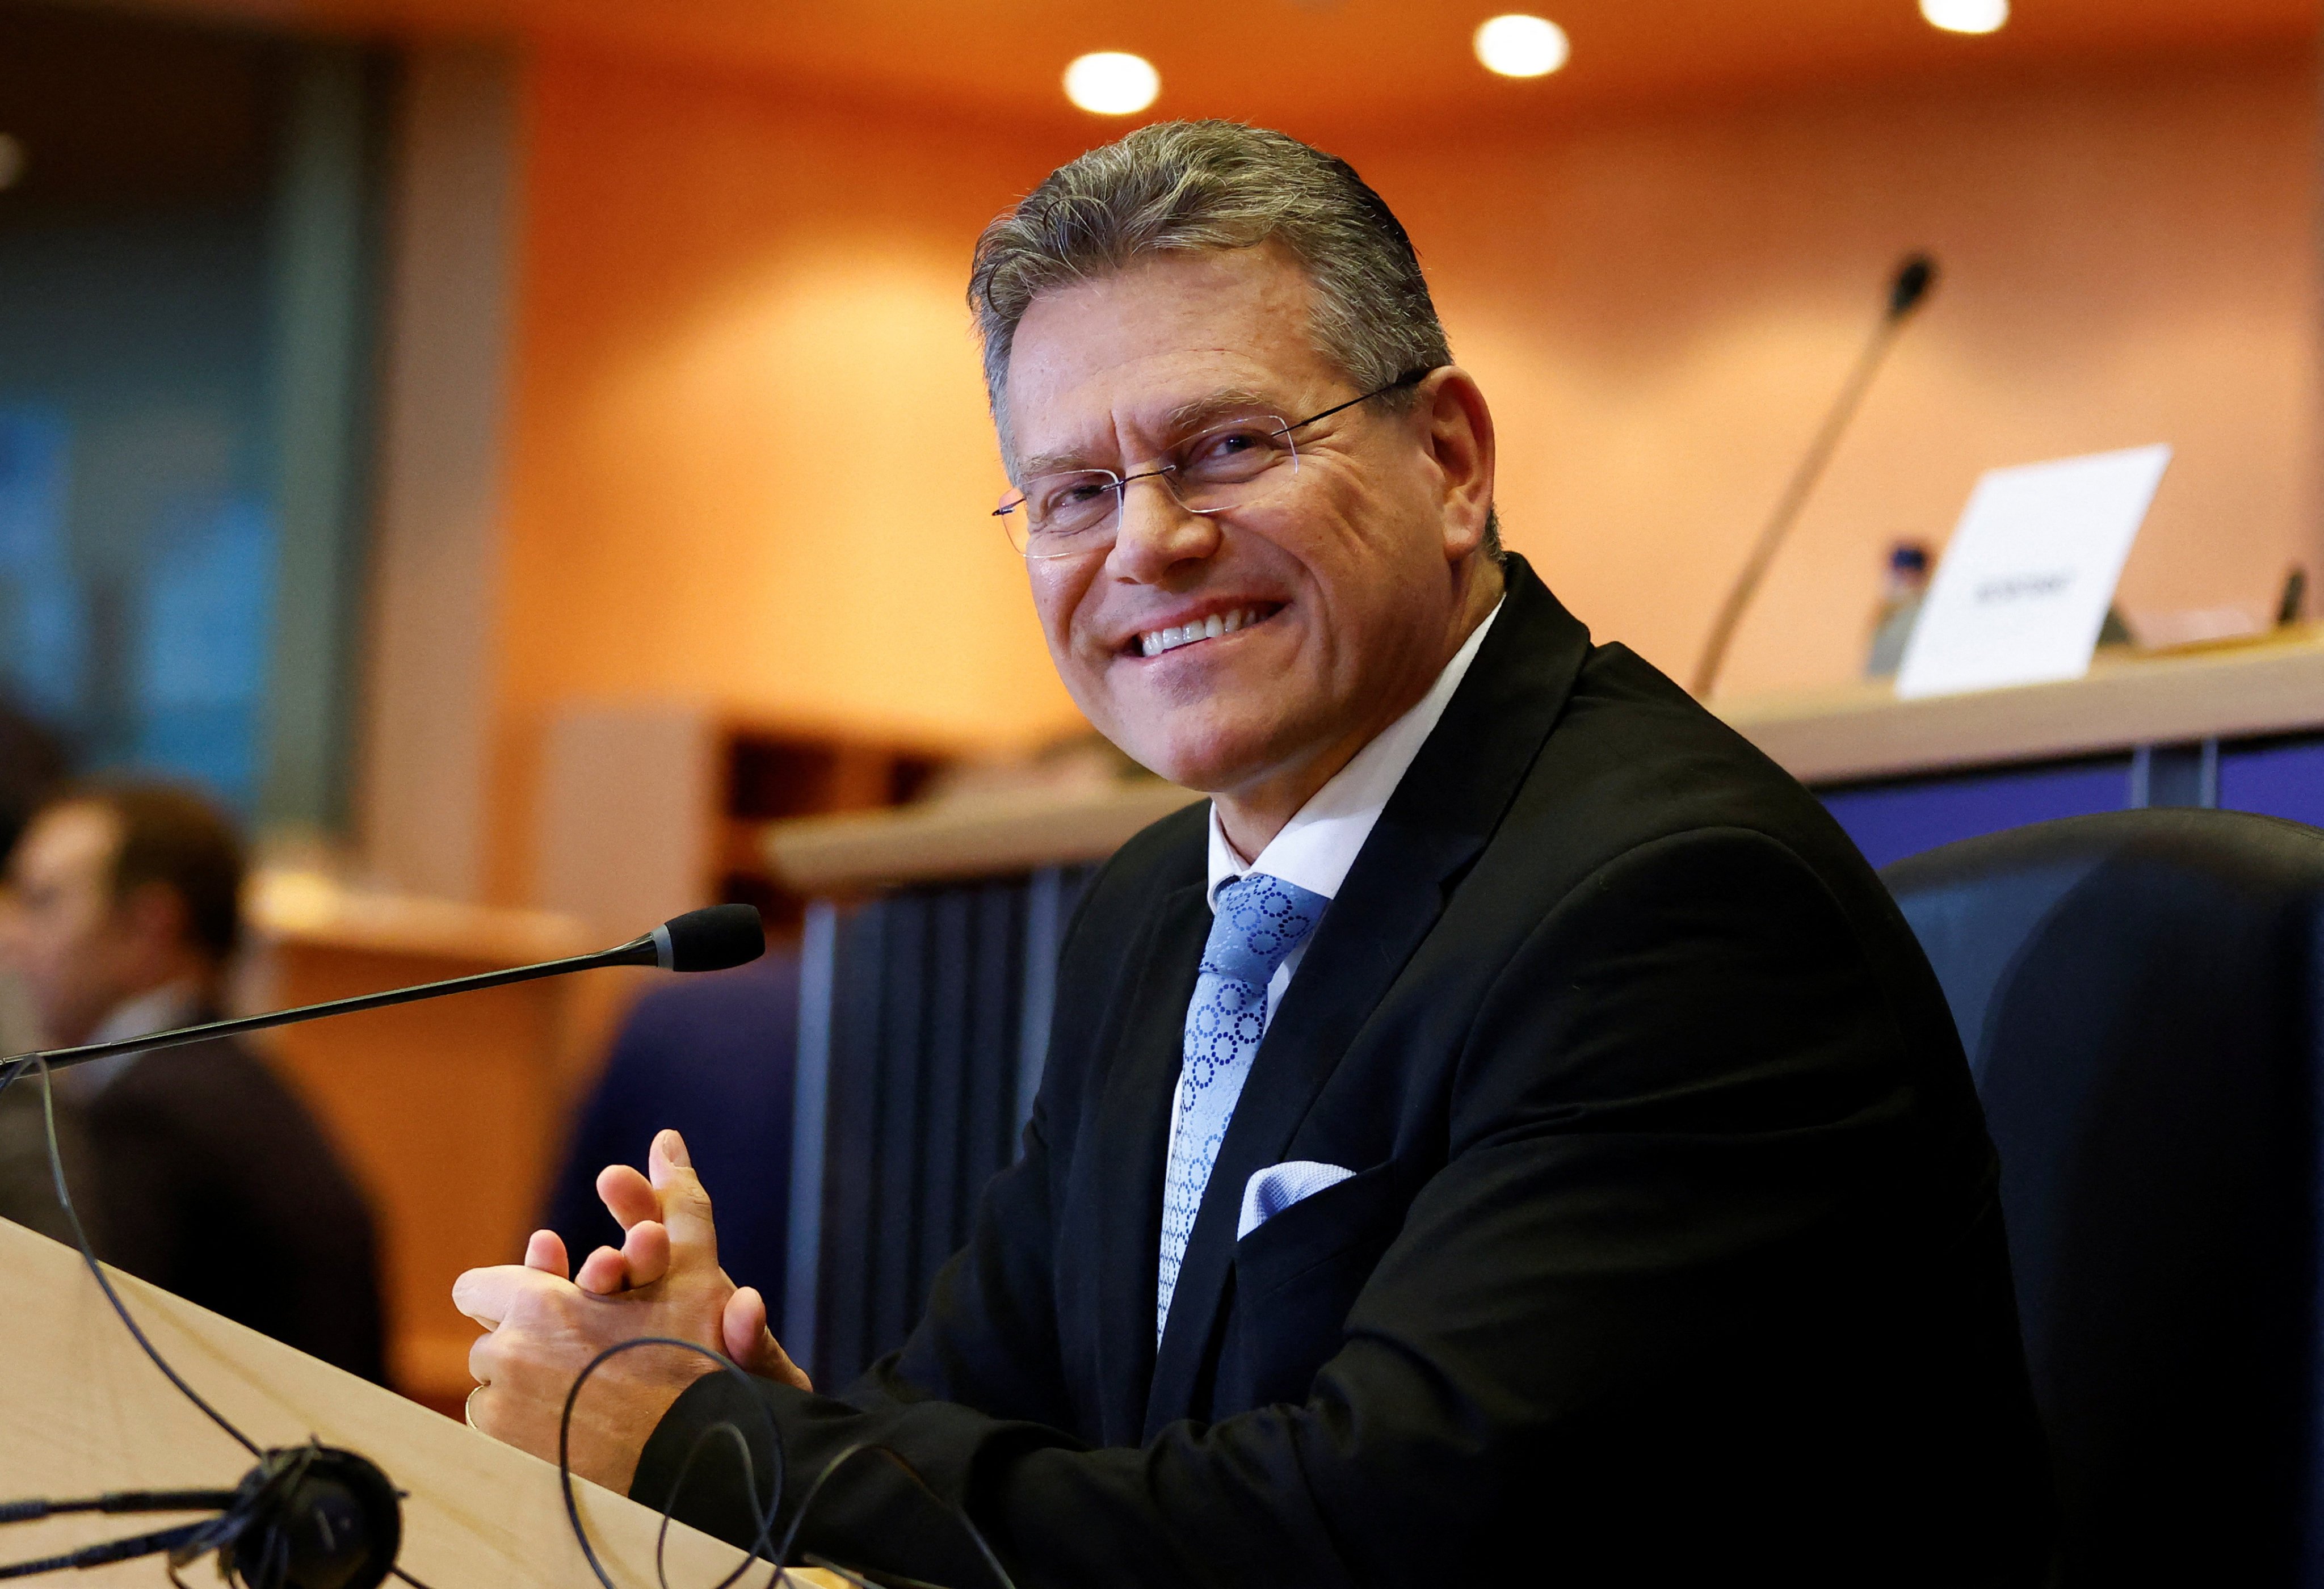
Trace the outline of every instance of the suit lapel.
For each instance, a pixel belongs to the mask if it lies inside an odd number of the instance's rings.
[[[1162,1195],[1172,1097],[1180,1065],[1183,1026],[1212,919],[1202,882],[1165,893],[1151,932],[1138,950],[1143,961],[1125,1021],[1122,1051],[1109,1074],[1100,1108],[1096,1137],[1100,1250],[1097,1255],[1102,1321],[1098,1365],[1102,1443],[1135,1444],[1155,1359],[1154,1323]]]
[[[1589,647],[1589,636],[1517,556],[1508,559],[1506,604],[1446,711],[1398,785],[1320,925],[1255,1058],[1189,1239],[1146,1402],[1142,1441],[1192,1412],[1211,1345],[1222,1323],[1243,1187],[1251,1174],[1280,1160],[1302,1121],[1358,1032],[1440,916],[1451,884],[1483,848],[1553,726]],[[1158,1188],[1150,1198],[1158,1226]],[[1149,1295],[1155,1261],[1146,1262]]]

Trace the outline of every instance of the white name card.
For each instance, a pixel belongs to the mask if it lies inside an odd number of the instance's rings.
[[[1899,666],[1897,696],[1914,697],[2071,679],[2086,674],[2126,559],[2172,453],[2168,445],[2153,446],[1988,471],[1978,479],[1941,561]]]

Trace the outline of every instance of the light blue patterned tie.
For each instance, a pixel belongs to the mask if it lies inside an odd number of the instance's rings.
[[[1185,1248],[1223,1139],[1267,1024],[1268,984],[1285,959],[1307,938],[1329,901],[1321,896],[1275,877],[1255,873],[1221,889],[1215,897],[1214,919],[1185,1023],[1179,1110],[1166,1176],[1157,1302],[1157,1341],[1165,1326]]]

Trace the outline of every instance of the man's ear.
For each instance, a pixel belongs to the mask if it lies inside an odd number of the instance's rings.
[[[1493,418],[1480,389],[1471,374],[1455,365],[1435,371],[1423,385],[1418,415],[1425,423],[1425,443],[1438,468],[1443,495],[1445,551],[1448,562],[1460,562],[1482,546],[1494,500],[1496,443]]]

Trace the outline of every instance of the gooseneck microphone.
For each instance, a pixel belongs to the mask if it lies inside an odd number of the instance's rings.
[[[1799,515],[1905,320],[1923,301],[1938,273],[1933,257],[1916,252],[1903,259],[1893,276],[1883,313],[1849,376],[1779,499],[1743,568],[1718,612],[1690,688],[1697,700],[1708,700],[1737,628],[1778,549]]]
[[[0,1058],[0,1085],[31,1064],[42,1060],[53,1071],[121,1054],[147,1052],[306,1021],[599,968],[635,965],[687,973],[728,969],[759,958],[766,943],[759,910],[748,904],[725,904],[699,909],[676,917],[627,944],[596,953],[98,1043]]]
[[[123,1302],[94,1251],[73,1205],[56,1133],[52,1096],[43,1098],[51,1178],[80,1254],[100,1291],[140,1348],[178,1390],[258,1461],[235,1490],[129,1492],[61,1501],[41,1499],[0,1502],[0,1525],[72,1513],[210,1512],[214,1516],[43,1557],[0,1564],[0,1579],[15,1579],[167,1554],[171,1583],[181,1582],[175,1569],[215,1555],[224,1581],[245,1589],[377,1589],[392,1574],[413,1589],[428,1588],[398,1564],[401,1540],[401,1492],[378,1465],[356,1453],[319,1444],[264,1450],[194,1389],[156,1349]],[[622,946],[593,954],[102,1043],[17,1056],[0,1061],[0,1091],[36,1067],[48,1071],[120,1054],[171,1048],[259,1030],[602,967],[647,965],[681,973],[726,969],[757,959],[766,947],[761,915],[749,905],[727,904],[687,912]]]

